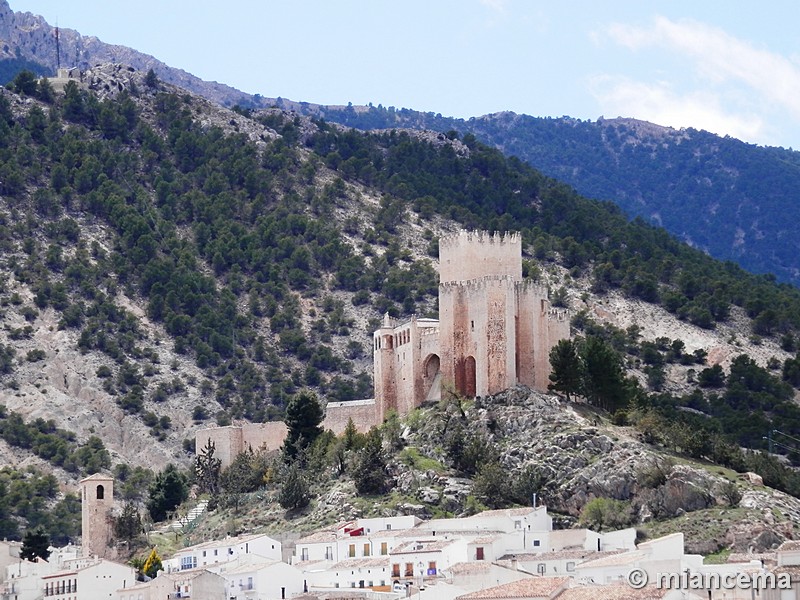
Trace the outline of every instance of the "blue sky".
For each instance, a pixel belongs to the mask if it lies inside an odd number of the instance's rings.
[[[223,82],[251,93],[329,104],[380,104],[466,117],[507,110],[538,116],[570,116],[583,119],[633,117],[675,127],[693,127],[755,143],[800,148],[800,2],[779,0],[759,3],[735,0],[647,1],[405,0],[401,2],[332,0],[274,1],[139,0],[135,3],[104,0],[8,0],[13,10],[41,14],[50,22],[108,42],[133,47],[205,79]]]

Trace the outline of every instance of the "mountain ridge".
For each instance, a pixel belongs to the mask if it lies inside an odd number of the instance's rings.
[[[124,64],[145,72],[151,69],[166,82],[194,91],[214,101],[227,106],[251,101],[252,96],[222,83],[205,81],[181,69],[172,67],[152,56],[121,45],[109,44],[94,36],[85,36],[72,29],[59,27],[59,39],[61,50],[61,66],[71,68],[88,69],[100,63]],[[7,0],[0,0],[0,56],[7,58],[22,57],[40,64],[54,75],[58,63],[55,39],[55,28],[42,17],[29,12],[16,12],[12,10]]]
[[[547,175],[571,184],[583,196],[616,202],[629,215],[662,226],[681,239],[721,260],[731,260],[756,273],[774,273],[780,281],[800,285],[800,236],[788,224],[800,218],[796,192],[800,187],[800,154],[788,149],[761,147],[689,128],[678,130],[629,118],[599,119],[594,122],[571,118],[533,117],[506,111],[465,119],[445,117],[438,113],[371,106],[333,106],[247,94],[224,84],[208,82],[130,48],[110,45],[68,29],[61,29],[63,56],[82,69],[101,62],[123,63],[144,71],[151,69],[164,81],[198,93],[224,106],[251,109],[276,107],[362,129],[406,128],[469,133],[510,155],[523,159]],[[10,59],[17,56],[42,63],[44,69],[56,69],[54,30],[43,18],[27,13],[14,13],[5,0],[0,3],[0,39],[6,42],[1,51]]]

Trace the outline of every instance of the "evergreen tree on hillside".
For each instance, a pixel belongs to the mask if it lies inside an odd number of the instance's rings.
[[[174,464],[169,463],[161,473],[157,474],[150,487],[147,507],[153,522],[160,522],[165,520],[171,512],[187,499],[189,490],[187,477]]]
[[[583,370],[576,343],[569,339],[559,340],[559,341],[551,350],[549,354],[552,370],[549,377],[552,382],[548,385],[548,389],[564,393],[567,401],[570,401],[570,395],[580,393],[583,376]]]
[[[296,465],[289,466],[289,468],[280,490],[278,501],[281,506],[286,509],[291,511],[305,508],[310,502],[309,486],[305,478]]]
[[[283,445],[284,455],[288,458],[292,459],[309,446],[323,433],[322,422],[324,418],[324,412],[315,394],[305,389],[291,398],[287,406],[284,420],[288,429],[288,433]]]
[[[46,561],[50,554],[49,548],[50,544],[49,537],[42,526],[39,526],[26,532],[23,538],[22,547],[20,551],[20,558],[30,561],[35,561],[38,557]]]
[[[195,477],[198,487],[203,491],[211,493],[212,495],[216,494],[219,490],[221,467],[221,460],[215,457],[215,444],[210,438],[195,459]]]
[[[114,519],[113,526],[114,539],[132,544],[141,536],[144,531],[141,516],[138,509],[134,503],[130,502],[126,502],[120,515]]]
[[[624,408],[628,403],[630,392],[625,376],[622,358],[611,346],[600,337],[588,336],[582,345],[581,356],[585,375],[583,379],[583,395],[587,398],[588,402],[609,412],[613,412],[620,408]]]
[[[389,479],[385,455],[382,446],[380,431],[373,427],[367,435],[364,447],[359,451],[353,473],[353,477],[358,494],[371,495],[385,493],[389,484]]]

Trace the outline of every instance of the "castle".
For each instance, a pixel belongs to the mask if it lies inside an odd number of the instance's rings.
[[[550,374],[549,351],[561,339],[568,338],[570,332],[567,311],[551,308],[545,288],[522,278],[521,235],[462,231],[440,239],[439,319],[417,318],[398,323],[386,315],[380,328],[373,333],[374,400],[327,404],[324,427],[340,434],[351,417],[362,432],[382,422],[391,410],[403,415],[426,402],[439,400],[444,389],[469,397],[494,394],[519,383],[546,392]],[[227,466],[239,452],[251,448],[278,449],[287,433],[283,422],[201,429],[195,437],[198,452],[211,440],[215,445],[216,455]]]
[[[374,333],[374,365],[375,399],[379,423],[390,409],[404,415],[424,402],[439,399],[444,388],[468,397],[491,395],[520,383],[545,392],[550,379],[549,350],[558,340],[569,337],[569,324],[566,311],[550,308],[546,288],[522,279],[521,238],[519,234],[491,235],[486,233],[461,231],[440,240],[439,320],[413,318],[398,325],[387,316],[381,328]]]

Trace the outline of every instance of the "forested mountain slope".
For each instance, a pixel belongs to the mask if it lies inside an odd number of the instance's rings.
[[[380,129],[398,127],[469,133],[509,155],[517,156],[548,175],[574,186],[583,196],[616,202],[629,216],[639,216],[720,259],[731,260],[756,273],[774,273],[780,281],[800,283],[800,236],[792,225],[800,215],[800,154],[790,149],[760,147],[695,129],[676,130],[632,119],[600,119],[595,122],[567,118],[540,118],[506,112],[463,120],[410,110],[379,107],[327,107],[302,103],[282,103],[304,114],[311,114],[361,129]]]
[[[162,80],[180,86],[223,105],[253,108],[277,107],[362,129],[408,128],[472,133],[480,140],[528,162],[543,173],[574,186],[584,196],[615,202],[628,214],[664,227],[674,235],[722,260],[731,260],[755,273],[774,273],[779,280],[800,284],[800,236],[792,225],[799,218],[800,158],[796,152],[777,148],[764,148],[690,129],[678,131],[630,119],[599,119],[596,123],[563,117],[559,119],[533,117],[506,112],[463,120],[406,109],[376,107],[328,106],[248,95],[223,84],[207,82],[130,48],[108,44],[68,29],[60,30],[62,65],[87,68],[98,63],[117,62],[145,71],[153,69]],[[41,73],[53,73],[56,65],[55,29],[42,18],[28,13],[14,13],[5,0],[0,1],[0,81],[7,81],[21,67]]]

